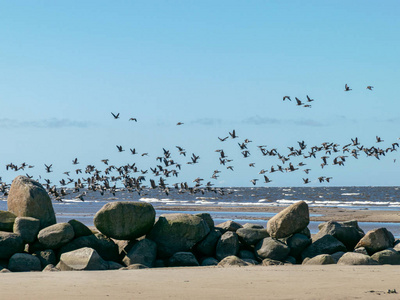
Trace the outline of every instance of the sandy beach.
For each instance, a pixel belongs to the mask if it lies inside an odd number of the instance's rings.
[[[398,280],[399,270],[398,266],[339,266],[335,265],[317,266],[286,266],[267,266],[231,267],[227,268],[215,267],[191,267],[112,271],[61,272],[41,273],[8,273],[0,274],[1,280],[2,299],[164,299],[339,299],[375,299],[383,297],[390,299],[399,299],[400,295],[388,293],[388,289],[400,291],[400,285]]]

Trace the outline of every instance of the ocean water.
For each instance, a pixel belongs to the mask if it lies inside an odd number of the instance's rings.
[[[228,208],[277,206],[282,207],[288,206],[300,200],[306,201],[309,206],[332,207],[339,207],[357,209],[384,210],[400,210],[400,187],[244,187],[229,187],[216,191],[207,191],[191,194],[187,192],[181,193],[176,189],[171,189],[168,195],[158,189],[151,189],[143,190],[140,195],[136,192],[130,192],[126,190],[117,190],[114,196],[109,192],[104,193],[87,191],[87,195],[83,196],[84,201],[74,198],[78,194],[70,192],[61,202],[53,200],[53,204],[58,222],[64,222],[74,218],[89,226],[93,225],[93,218],[96,212],[106,203],[116,201],[140,201],[150,203],[154,206],[157,215],[175,212],[165,208],[172,207],[179,207],[179,212],[191,213],[189,206],[205,207],[219,207],[218,211],[209,211],[216,224],[229,220],[233,220],[242,224],[249,222],[266,226],[266,218],[272,217],[274,213],[262,212],[250,212],[242,211],[230,212]],[[392,223],[380,223],[366,222],[360,223],[360,227],[366,231],[374,228],[387,227],[396,237],[400,237],[400,224]],[[6,197],[2,196],[0,200],[0,210],[7,210]],[[317,233],[318,222],[311,222],[309,227],[312,233]]]

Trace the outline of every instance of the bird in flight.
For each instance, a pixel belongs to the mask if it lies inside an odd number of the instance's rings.
[[[373,87],[374,86],[368,86],[365,88],[372,91]]]
[[[349,89],[351,88],[346,84],[345,85],[345,90],[343,91],[350,91],[353,89]]]
[[[135,118],[130,118],[129,121],[133,121],[137,122],[137,119]]]
[[[290,101],[291,101],[291,100],[290,96],[284,96],[283,99],[284,102],[286,99]]]
[[[233,133],[229,132],[229,136],[230,135],[232,139],[237,138],[238,138],[238,137],[235,132],[235,128],[232,132]]]
[[[122,152],[126,150],[123,150],[122,146],[116,145],[116,147],[117,147],[119,152]]]
[[[120,113],[115,114],[111,112],[111,113],[115,119],[118,119],[120,114]]]
[[[185,123],[179,122],[175,125],[183,125]]]
[[[300,106],[304,104],[305,103],[300,102],[302,101],[296,97],[295,98],[298,106]]]

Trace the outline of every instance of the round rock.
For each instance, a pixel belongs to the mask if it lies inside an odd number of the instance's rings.
[[[19,217],[32,217],[40,220],[40,227],[43,228],[52,225],[56,223],[56,219],[51,200],[48,194],[41,184],[36,181],[24,176],[17,176],[12,182],[7,200],[8,210]]]
[[[153,227],[155,220],[155,211],[152,205],[148,203],[134,202],[123,202],[119,201],[117,202],[107,203],[97,212],[94,218],[94,225],[100,232],[109,237],[122,240],[132,240],[147,234]]]

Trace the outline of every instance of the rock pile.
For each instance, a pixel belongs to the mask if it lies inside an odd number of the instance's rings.
[[[97,230],[91,230],[79,221],[73,219],[67,223],[54,224],[48,204],[44,202],[40,184],[19,178],[11,198],[13,202],[12,211],[0,211],[0,265],[4,272],[8,270],[13,272],[34,271],[135,269],[158,267],[193,266],[240,266],[259,265],[263,266],[287,264],[343,264],[347,265],[400,264],[400,244],[386,228],[378,228],[365,234],[358,226],[357,221],[341,222],[330,221],[319,225],[320,231],[312,237],[307,227],[309,223],[309,213],[307,204],[302,200],[285,209],[268,221],[266,228],[258,225],[247,224],[243,225],[230,221],[215,226],[210,214],[164,214],[155,221],[155,210],[150,204],[134,202],[115,202],[107,204],[95,215],[94,223]],[[17,197],[22,197],[27,201],[21,202]],[[39,211],[42,204],[45,212]],[[29,206],[36,207],[30,211]]]

